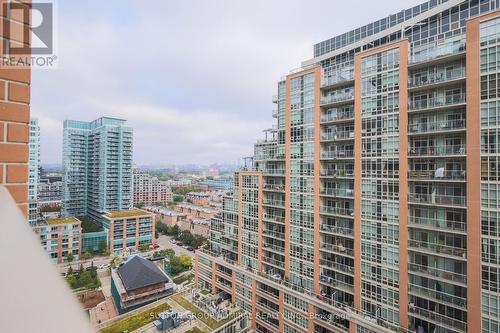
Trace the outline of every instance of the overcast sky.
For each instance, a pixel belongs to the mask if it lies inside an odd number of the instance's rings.
[[[58,1],[58,69],[32,71],[32,115],[39,118],[41,129],[41,157],[43,163],[61,163],[63,119],[92,120],[101,116],[123,117],[134,130],[134,161],[137,165],[230,162],[252,154],[254,141],[263,136],[262,130],[273,125],[271,96],[276,94],[278,79],[313,56],[313,44],[423,2],[414,0],[348,0],[286,0],[280,1],[238,0],[143,0],[129,1],[121,0],[69,1]]]

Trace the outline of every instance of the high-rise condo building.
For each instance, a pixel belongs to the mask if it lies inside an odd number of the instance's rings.
[[[105,117],[89,122],[70,120],[64,120],[63,141],[63,191],[62,212],[63,216],[88,216],[97,221],[101,220],[101,216],[106,212],[113,211],[126,210],[132,208],[132,189],[133,185],[132,164],[132,148],[133,132],[132,128],[125,126],[125,120]]]
[[[139,168],[134,168],[133,173],[133,205],[137,207],[141,205],[151,205],[157,203],[166,204],[172,201],[172,192],[169,183],[166,181],[162,181],[146,172],[138,169]]]
[[[212,220],[209,249],[197,252],[196,280],[214,293],[229,293],[234,302],[251,313],[252,328],[259,332],[351,332],[488,333],[499,332],[500,206],[500,74],[500,14],[498,1],[432,0],[314,45],[314,57],[279,81],[275,103],[276,129],[269,132],[267,138],[256,143],[252,165],[236,173],[233,193],[224,198],[222,213]]]
[[[29,151],[28,174],[28,218],[30,225],[36,224],[39,218],[38,203],[38,186],[40,175],[40,129],[37,118],[31,118],[29,126]]]

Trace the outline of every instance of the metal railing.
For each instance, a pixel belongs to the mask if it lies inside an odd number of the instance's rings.
[[[466,151],[466,147],[465,144],[459,144],[457,145],[445,145],[437,146],[415,147],[409,147],[408,152],[409,156],[438,156],[461,155],[465,155]]]
[[[411,100],[409,103],[409,110],[412,111],[422,110],[441,107],[459,104],[462,104],[466,102],[466,94],[464,93],[449,95],[442,97],[433,97],[425,99]]]
[[[452,272],[445,270],[421,265],[412,263],[409,263],[408,268],[410,272],[425,274],[431,276],[440,278],[463,284],[466,284],[467,278],[466,274],[463,274]]]
[[[437,204],[453,206],[461,206],[461,207],[466,205],[466,196],[458,196],[439,194],[433,193],[429,194],[425,193],[409,193],[409,201],[415,203]]]
[[[442,254],[449,255],[457,257],[466,258],[466,253],[467,255],[466,249],[449,246],[443,244],[433,243],[417,240],[409,240],[407,245],[411,248],[424,249],[437,254]]]
[[[440,171],[436,170],[434,171],[409,171],[408,173],[409,179],[413,179],[436,180],[465,180],[466,176],[466,170],[456,170],[446,171],[448,170]]]
[[[354,217],[354,211],[353,209],[349,209],[338,207],[321,206],[320,208],[320,212],[329,214],[338,215]]]
[[[462,221],[455,221],[433,218],[427,218],[423,217],[409,216],[409,226],[427,226],[431,227],[446,230],[444,229],[455,231],[466,232],[466,223]]]
[[[455,120],[448,120],[431,122],[421,123],[409,124],[408,127],[409,133],[420,133],[433,132],[453,130],[460,129],[465,129],[465,119],[457,119]]]
[[[354,131],[340,131],[336,132],[322,133],[321,135],[321,139],[324,140],[333,140],[350,139],[354,139]]]
[[[324,151],[321,153],[321,157],[324,158],[350,158],[354,157],[354,151],[352,150],[337,150],[335,151]]]
[[[410,77],[408,81],[409,87],[417,87],[429,85],[457,79],[465,78],[466,72],[464,67],[456,68],[449,71],[448,70],[439,72],[429,73],[424,74],[420,76],[416,76]]]
[[[334,114],[333,113],[329,114],[325,114],[321,116],[320,121],[321,122],[326,122],[335,121],[339,120],[350,119],[354,120],[354,111],[350,111],[352,112],[338,112]]]
[[[329,196],[336,196],[353,198],[354,196],[354,191],[355,190],[351,189],[331,188],[321,189],[320,194],[321,194]]]

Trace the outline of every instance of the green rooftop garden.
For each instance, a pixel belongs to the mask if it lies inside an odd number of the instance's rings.
[[[146,215],[150,215],[151,213],[145,211],[140,209],[136,209],[132,210],[114,211],[113,211],[106,215],[111,218],[121,218],[137,216]]]
[[[131,332],[140,328],[154,321],[158,314],[167,310],[171,308],[166,302],[153,308],[145,310],[134,315],[123,319],[114,323],[107,327],[103,328],[98,332],[103,333],[122,333],[126,331]]]
[[[81,222],[76,218],[74,217],[68,217],[66,218],[60,218],[48,219],[47,222],[50,225],[54,225],[69,224]]]
[[[219,328],[232,320],[237,317],[242,313],[242,309],[230,314],[227,318],[218,321],[214,318],[207,316],[205,312],[195,305],[190,302],[180,294],[176,294],[171,297],[172,301],[173,300],[185,309],[192,312],[198,320],[202,321],[203,323],[207,325],[210,329],[215,330]]]

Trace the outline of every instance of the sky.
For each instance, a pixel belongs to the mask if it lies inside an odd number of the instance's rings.
[[[123,118],[134,130],[134,164],[141,165],[236,163],[241,157],[253,155],[253,142],[263,137],[263,130],[274,125],[272,96],[277,93],[277,83],[282,76],[299,67],[301,62],[312,58],[314,44],[423,2],[419,0],[348,0],[121,0],[93,0],[81,1],[57,0],[56,27],[58,65],[56,69],[33,69],[32,74],[32,116],[38,117],[41,129],[41,163],[61,163],[63,119],[91,120],[104,116]]]

